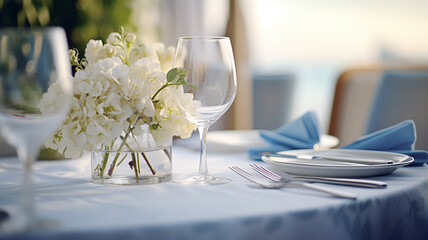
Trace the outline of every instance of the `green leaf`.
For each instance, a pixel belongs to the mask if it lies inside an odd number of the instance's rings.
[[[177,83],[180,85],[185,85],[186,83],[184,79],[182,78],[181,78],[177,80]]]
[[[181,68],[179,68],[177,74],[178,72],[179,77],[184,78],[186,77],[188,72],[187,69]]]
[[[167,82],[171,82],[172,81],[176,78],[177,72],[178,69],[176,68],[172,68],[174,69],[169,70],[167,74]]]

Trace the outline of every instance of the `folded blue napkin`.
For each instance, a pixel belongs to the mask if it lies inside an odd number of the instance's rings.
[[[298,149],[312,149],[314,145],[319,142],[320,138],[319,122],[315,112],[311,111],[293,121],[274,131],[261,131],[260,136],[269,144],[265,146],[249,149],[250,158],[256,160],[260,160],[264,152],[274,152]],[[419,166],[428,163],[428,152],[423,150],[414,150],[416,139],[416,129],[414,121],[410,120],[406,120],[397,124],[361,137],[356,141],[342,148],[345,149],[359,149],[385,151],[400,153],[411,156],[415,159],[411,166]]]
[[[400,153],[411,156],[416,160],[411,164],[412,166],[423,165],[424,163],[428,163],[428,152],[421,150],[414,150],[414,146],[416,141],[416,129],[414,121],[410,120],[406,120],[397,124],[381,130],[371,133],[360,138],[356,141],[348,145],[343,147],[343,149],[360,149],[369,150],[388,151]]]
[[[265,130],[260,132],[260,136],[270,145],[261,147],[253,148],[249,149],[250,158],[256,160],[260,160],[264,152],[275,152],[287,150],[298,149],[308,149],[313,148],[314,144],[317,144],[320,140],[320,127],[318,118],[315,112],[309,111],[300,117],[274,131],[267,131]]]

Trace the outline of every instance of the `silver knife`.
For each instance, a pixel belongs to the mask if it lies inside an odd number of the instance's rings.
[[[391,160],[385,159],[372,159],[366,158],[368,159],[356,158],[343,157],[329,156],[325,156],[303,155],[294,155],[290,154],[272,153],[264,153],[261,155],[269,157],[275,157],[297,159],[314,160],[316,159],[333,161],[351,163],[370,165],[379,164],[391,164],[395,163]]]
[[[329,183],[330,184],[344,185],[361,187],[378,188],[383,188],[387,187],[387,183],[379,181],[363,179],[359,179],[337,178],[321,177],[309,176],[294,176],[293,179],[295,180],[307,182]]]

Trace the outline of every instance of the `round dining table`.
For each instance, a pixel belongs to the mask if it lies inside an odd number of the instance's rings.
[[[399,168],[391,174],[366,178],[385,182],[389,185],[385,188],[369,188],[313,183],[319,185],[358,194],[357,200],[333,197],[327,194],[293,186],[277,189],[267,189],[259,187],[231,171],[228,166],[238,166],[252,173],[258,174],[251,170],[250,163],[256,163],[276,171],[274,167],[266,163],[250,160],[247,151],[239,148],[217,149],[208,145],[208,169],[212,175],[230,178],[230,183],[215,185],[184,185],[172,181],[158,184],[125,186],[121,185],[102,185],[92,183],[90,179],[90,154],[84,154],[77,159],[38,161],[34,164],[34,189],[37,217],[51,221],[51,226],[33,231],[10,232],[0,231],[0,239],[38,239],[42,240],[59,239],[108,239],[184,239],[214,239],[218,240],[239,239],[428,239],[428,165],[414,167],[408,166]],[[15,157],[0,158],[0,208],[13,217],[19,210],[22,172],[21,165]],[[196,172],[199,164],[199,150],[184,144],[173,144],[173,179],[183,178]]]

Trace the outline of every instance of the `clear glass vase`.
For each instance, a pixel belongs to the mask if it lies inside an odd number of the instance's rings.
[[[161,144],[154,143],[148,144],[145,142],[128,142],[125,144],[118,144],[112,147],[102,147],[92,150],[91,155],[91,174],[92,182],[103,184],[125,185],[150,184],[165,182],[171,180],[172,172],[172,138],[165,143]],[[119,147],[122,145],[126,147]]]

